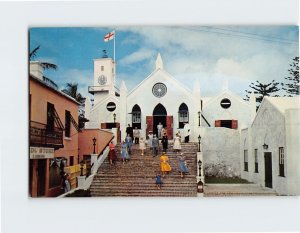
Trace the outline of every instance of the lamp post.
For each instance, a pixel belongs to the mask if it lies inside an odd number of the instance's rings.
[[[83,169],[84,163],[83,159],[80,163],[80,172],[81,170],[80,176],[83,176]]]
[[[95,151],[96,142],[96,138],[95,137],[92,139],[93,143],[93,148],[94,146],[93,150],[93,154],[97,153]]]
[[[202,162],[199,158],[198,162],[199,176],[201,176],[201,170]]]
[[[262,145],[264,150],[267,150],[268,149],[268,145],[264,143],[263,145]]]
[[[113,113],[114,123],[116,122],[116,113]]]
[[[198,111],[198,126],[200,126],[200,111]]]
[[[201,141],[201,137],[199,133],[198,140],[198,152],[201,152],[201,148],[200,145]]]
[[[201,180],[201,178],[197,184],[197,192],[199,193],[203,193],[203,182]]]

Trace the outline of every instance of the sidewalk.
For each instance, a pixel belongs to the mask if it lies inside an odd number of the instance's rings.
[[[204,189],[204,197],[209,197],[230,196],[275,196],[277,195],[275,191],[271,189],[262,187],[260,185],[256,184],[205,184]]]

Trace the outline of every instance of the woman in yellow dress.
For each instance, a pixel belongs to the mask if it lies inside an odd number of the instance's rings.
[[[163,177],[171,171],[171,167],[169,163],[167,162],[169,161],[168,157],[165,153],[164,151],[163,153],[160,157],[161,169]]]

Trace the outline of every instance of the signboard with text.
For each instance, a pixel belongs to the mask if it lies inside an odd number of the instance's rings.
[[[43,159],[54,158],[54,148],[37,147],[30,147],[30,159]]]

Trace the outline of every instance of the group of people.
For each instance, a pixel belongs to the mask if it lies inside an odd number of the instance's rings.
[[[158,189],[161,189],[163,183],[162,178],[164,178],[166,174],[169,174],[172,169],[169,163],[169,159],[165,152],[164,151],[160,157],[160,162],[162,177],[159,172],[158,174],[157,172],[156,178],[156,182],[155,182]],[[184,174],[187,174],[189,171],[187,165],[185,156],[184,156],[182,152],[178,157],[179,169],[179,173],[180,171],[181,178],[184,178]]]

